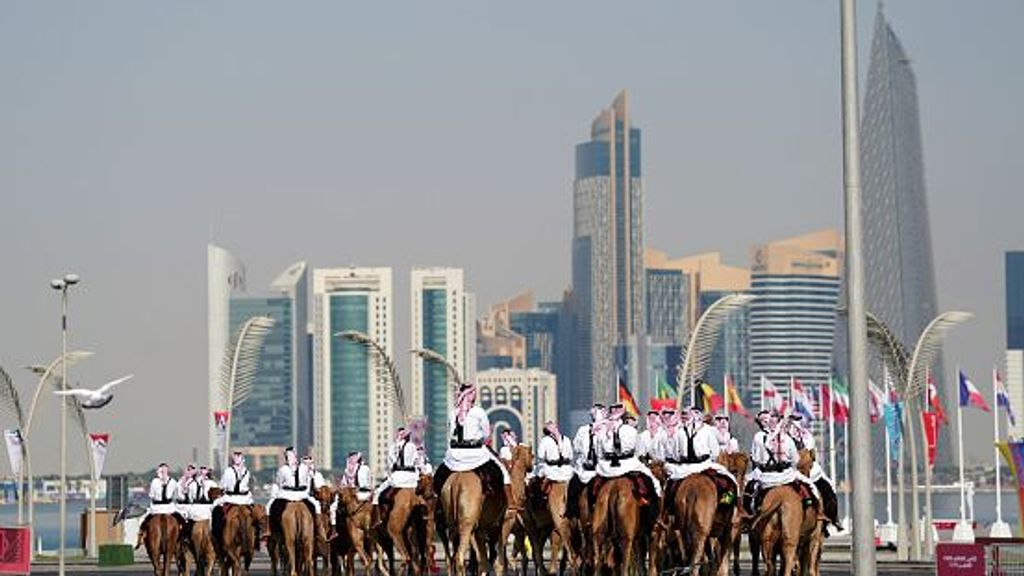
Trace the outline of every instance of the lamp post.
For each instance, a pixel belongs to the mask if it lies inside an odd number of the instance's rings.
[[[65,571],[66,517],[67,483],[67,454],[66,429],[67,403],[62,400],[61,405],[60,430],[60,504],[59,509],[60,519],[59,523],[60,529],[58,557],[58,575],[64,576]],[[61,293],[61,332],[62,336],[61,353],[61,358],[64,359],[67,353],[67,322],[68,292],[71,287],[79,282],[79,277],[75,274],[68,273],[62,279],[53,279],[50,283],[51,288]],[[61,361],[61,389],[67,389],[67,362]]]

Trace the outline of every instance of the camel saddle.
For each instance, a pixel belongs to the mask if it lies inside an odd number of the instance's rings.
[[[634,497],[641,502],[650,503],[656,499],[656,494],[649,478],[641,472],[631,472],[623,476],[617,477],[628,479],[632,485]],[[589,491],[588,496],[591,507],[594,504],[601,489],[605,483],[616,478],[606,478],[598,475],[593,478],[587,487]]]
[[[707,469],[701,473],[708,477],[714,483],[717,493],[719,505],[728,506],[734,506],[737,500],[737,487],[732,479],[718,471],[713,469]]]

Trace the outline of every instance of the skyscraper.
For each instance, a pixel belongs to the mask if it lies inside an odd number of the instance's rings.
[[[377,342],[392,356],[392,273],[390,268],[354,268],[318,269],[313,271],[314,361],[314,443],[319,453],[320,466],[329,469],[342,467],[350,451],[359,451],[366,457],[375,475],[381,476],[385,472],[387,449],[395,429],[394,410],[387,388],[390,384],[387,372],[366,347],[337,336],[339,332],[354,330],[365,334]]]
[[[861,128],[863,196],[865,294],[868,309],[893,330],[911,350],[922,331],[937,314],[937,306],[915,73],[901,42],[886,20],[880,4],[876,19],[867,79]]]
[[[311,444],[311,384],[308,380],[308,339],[306,333],[307,301],[306,262],[298,262],[287,269],[271,284],[281,295],[269,296],[234,296],[230,302],[230,334],[234,332],[252,316],[265,315],[274,318],[276,322],[264,344],[251,392],[246,402],[233,411],[231,447],[245,449],[251,456],[267,458],[267,466],[273,466],[284,447],[291,445],[304,452]]]
[[[592,401],[610,401],[616,397],[615,346],[628,344],[644,333],[643,200],[641,170],[641,133],[630,124],[627,93],[623,91],[614,100],[611,107],[601,111],[591,124],[591,140],[576,145],[576,171],[574,185],[574,232],[572,250],[572,279],[576,310],[574,325],[576,348],[574,355],[574,381],[569,396],[573,403],[571,411],[584,412]]]
[[[757,298],[750,304],[749,321],[750,355],[750,383],[759,382],[763,375],[781,388],[787,389],[791,376],[806,386],[818,386],[829,381],[832,369],[832,360],[842,261],[839,233],[835,230],[825,230],[756,247],[752,256],[751,293]]]
[[[464,379],[476,373],[474,353],[476,347],[474,299],[465,290],[463,270],[458,268],[414,268],[411,273],[412,348],[433,350],[442,356],[458,370]],[[444,366],[427,362],[414,356],[412,360],[412,411],[426,416],[431,424],[428,428],[426,442],[429,456],[435,461],[443,458],[447,445],[447,417],[454,400],[453,385],[449,380]]]
[[[215,463],[214,452],[218,443],[214,421],[214,412],[224,409],[220,389],[221,369],[225,353],[230,341],[230,301],[233,296],[243,294],[246,288],[246,277],[245,268],[241,261],[224,248],[209,243],[207,247],[208,281],[208,407],[207,411],[208,425],[208,463]]]
[[[1006,378],[1005,382],[1011,402],[1018,414],[1024,406],[1024,251],[1006,252],[1005,261],[1006,304],[1006,324],[1007,328],[1006,345]],[[1012,427],[1011,434],[1018,438],[1024,437],[1024,417]]]

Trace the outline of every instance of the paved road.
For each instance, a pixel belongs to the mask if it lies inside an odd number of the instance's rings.
[[[138,563],[129,567],[105,568],[101,570],[95,567],[77,565],[69,566],[67,572],[74,575],[108,574],[148,576],[152,574],[152,569],[146,564]],[[891,562],[879,562],[878,567],[878,573],[890,576],[921,576],[927,574],[934,574],[934,564],[899,564]],[[822,574],[828,576],[848,575],[852,571],[849,561],[826,561],[822,567]],[[269,564],[258,560],[253,566],[252,575],[270,575]],[[32,574],[57,574],[56,565],[38,565],[33,567]],[[744,576],[749,574],[749,565],[745,563],[742,567]]]

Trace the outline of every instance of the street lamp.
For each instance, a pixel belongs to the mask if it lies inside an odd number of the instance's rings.
[[[58,560],[58,572],[60,576],[64,576],[65,571],[66,517],[67,485],[67,454],[66,429],[67,403],[62,400],[61,405],[60,432],[60,505],[59,509],[60,519],[60,530]],[[67,351],[67,322],[68,292],[71,286],[80,282],[79,275],[69,273],[60,279],[54,279],[50,281],[51,288],[61,293],[61,320],[62,348],[61,359],[65,358]],[[67,362],[61,361],[61,389],[67,390]]]

